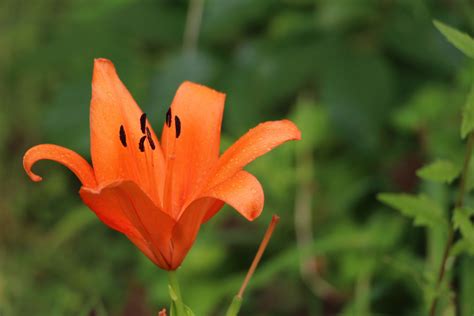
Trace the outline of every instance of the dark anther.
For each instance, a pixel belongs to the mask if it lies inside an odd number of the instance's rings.
[[[145,152],[143,151],[145,150],[144,143],[147,137],[146,136],[142,136],[140,139],[139,144],[139,149],[141,152]]]
[[[123,125],[121,125],[120,128],[119,133],[119,137],[121,142],[124,147],[127,147],[126,136],[125,131]]]
[[[143,113],[140,118],[140,125],[142,133],[145,134],[146,121],[147,115],[146,117],[146,113]]]
[[[178,116],[175,116],[175,122],[176,134],[176,138],[180,138],[179,137],[181,133],[181,124],[180,120]]]
[[[166,124],[169,128],[170,126],[171,128],[172,118],[171,108],[169,108],[166,114]]]
[[[151,132],[150,131],[148,127],[146,127],[146,133],[147,139],[149,143],[152,150],[155,150],[155,144],[152,138]]]

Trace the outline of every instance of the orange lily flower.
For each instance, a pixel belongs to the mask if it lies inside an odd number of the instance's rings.
[[[173,270],[178,268],[194,242],[201,225],[217,213],[226,202],[249,220],[253,220],[260,215],[263,208],[264,198],[262,187],[255,177],[242,169],[250,162],[286,141],[300,139],[300,130],[289,120],[265,122],[250,130],[219,157],[221,123],[223,114],[225,95],[204,86],[185,81],[179,88],[167,113],[160,144],[146,117],[118,76],[113,63],[105,59],[96,59],[94,63],[90,111],[91,149],[92,166],[76,152],[60,146],[49,144],[42,144],[29,149],[25,154],[23,162],[26,172],[33,181],[41,181],[41,177],[32,172],[31,168],[37,161],[45,159],[55,161],[67,167],[78,177],[82,184],[79,194],[86,205],[108,226],[124,234],[152,261],[162,269]]]

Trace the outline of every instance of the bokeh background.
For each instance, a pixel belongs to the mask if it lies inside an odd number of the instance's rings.
[[[166,273],[156,268],[123,236],[105,227],[81,202],[77,193],[81,183],[68,171],[55,163],[41,162],[35,168],[46,179],[38,184],[29,181],[21,166],[24,150],[38,143],[57,143],[89,157],[88,115],[93,58],[106,57],[114,62],[120,75],[158,132],[163,124],[165,113],[180,82],[189,79],[227,93],[223,132],[223,149],[258,122],[290,117],[303,131],[303,140],[280,147],[247,167],[261,180],[267,197],[263,215],[251,224],[227,207],[204,227],[179,273],[186,303],[199,315],[221,315],[240,285],[272,213],[281,215],[281,221],[245,298],[241,315],[420,315],[426,312],[426,293],[421,280],[426,272],[436,270],[445,239],[435,232],[413,226],[411,221],[377,201],[376,194],[382,191],[413,192],[426,189],[447,204],[453,191],[418,179],[415,172],[423,163],[438,157],[462,161],[463,147],[458,135],[461,109],[472,81],[474,66],[442,38],[431,22],[434,17],[469,33],[474,31],[474,4],[467,0],[193,0],[189,1],[87,0],[51,0],[33,1],[1,0],[0,13],[0,315],[153,315],[169,302]],[[474,261],[464,255],[456,263],[453,279],[460,316],[471,316],[474,312]]]

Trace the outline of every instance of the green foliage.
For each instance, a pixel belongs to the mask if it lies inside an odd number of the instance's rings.
[[[461,137],[464,138],[470,133],[474,130],[474,85],[473,85],[470,92],[463,110],[463,116],[461,128]]]
[[[467,56],[473,58],[474,58],[474,39],[467,34],[459,31],[458,30],[447,25],[439,21],[434,20],[434,24],[447,40]]]
[[[153,315],[170,302],[166,274],[155,267],[124,236],[105,227],[77,196],[79,184],[72,174],[52,163],[39,163],[34,169],[46,179],[37,185],[28,180],[20,166],[25,149],[39,143],[55,143],[76,150],[89,160],[89,106],[92,59],[105,56],[115,63],[118,73],[159,134],[168,107],[180,82],[190,79],[227,93],[222,140],[222,151],[246,131],[261,121],[290,118],[302,129],[303,141],[286,145],[251,164],[248,168],[261,182],[265,192],[265,209],[261,218],[249,224],[228,206],[201,229],[197,240],[179,272],[183,297],[196,315],[221,315],[238,289],[254,255],[270,214],[276,212],[283,218],[244,299],[241,315],[324,315],[330,313],[366,315],[426,315],[426,301],[435,296],[442,298],[439,311],[449,310],[447,286],[436,288],[436,275],[448,228],[447,212],[457,191],[453,189],[465,149],[458,137],[461,107],[471,86],[473,64],[442,38],[431,21],[435,16],[472,34],[472,9],[466,1],[290,0],[205,0],[196,47],[184,51],[183,38],[191,1],[82,0],[30,2],[7,0],[0,4],[2,27],[0,58],[0,193],[0,314],[8,316],[23,315]],[[463,316],[471,316],[473,288],[469,214],[452,214],[459,230],[450,256],[457,259],[447,272],[446,282],[459,286],[459,309]],[[472,58],[472,38],[439,22],[434,23],[451,42]],[[380,199],[427,229],[412,229],[412,222],[383,207],[374,197],[379,191],[420,192],[416,194],[381,194]],[[461,133],[464,137],[473,130],[472,92],[464,110]],[[303,227],[295,225],[300,215],[307,216]],[[469,190],[474,184],[470,179],[466,185]]]
[[[463,237],[463,240],[466,242],[470,249],[470,251],[474,253],[474,226],[470,218],[470,216],[474,215],[474,210],[472,209],[460,208],[462,209],[455,209],[453,213],[453,223],[455,228],[459,229]]]
[[[382,202],[398,210],[404,215],[413,219],[415,225],[430,227],[434,229],[447,229],[447,222],[444,218],[442,208],[433,200],[424,194],[418,195],[411,195],[403,193],[399,194],[395,193],[382,193],[378,195],[378,199]]]
[[[298,126],[304,136],[301,141],[296,144],[297,150],[303,153],[310,152],[322,145],[329,136],[329,116],[325,107],[317,104],[312,100],[308,99],[302,99],[296,104],[294,112],[291,118],[294,123]]]
[[[461,138],[470,137],[467,143],[462,171],[450,160],[438,160],[418,170],[417,174],[421,179],[449,184],[460,175],[458,196],[456,200],[452,218],[452,224],[444,219],[441,203],[444,199],[439,195],[436,202],[430,199],[423,193],[416,195],[384,193],[378,195],[379,200],[395,208],[405,215],[414,218],[414,224],[428,226],[432,228],[428,233],[428,245],[432,255],[431,264],[433,268],[428,271],[426,281],[420,284],[424,297],[426,308],[430,315],[456,315],[457,307],[454,299],[456,295],[449,285],[452,279],[450,258],[456,258],[465,253],[469,255],[473,254],[474,227],[470,217],[474,212],[464,206],[465,200],[465,195],[470,189],[469,184],[466,191],[466,183],[471,177],[470,164],[473,146],[472,132],[474,125],[473,115],[474,103],[472,88],[463,112],[463,118],[461,124]],[[462,33],[435,20],[435,25],[452,44],[470,57],[474,57],[474,40]],[[411,129],[425,134],[430,132],[429,122],[421,118],[418,111],[411,111],[409,107],[401,113],[396,121],[401,127],[421,124],[417,127]],[[456,239],[455,232],[459,228],[462,238]],[[424,108],[416,106],[425,102],[414,102],[415,106],[419,110]],[[447,232],[447,241],[444,240],[444,232]],[[431,146],[440,147],[439,142]],[[439,194],[440,190],[436,190],[430,189]],[[442,247],[442,256],[438,250]],[[424,146],[428,147],[425,139]],[[425,190],[431,187],[427,185]],[[444,185],[444,190],[448,189]]]
[[[459,176],[460,168],[450,161],[446,160],[438,160],[425,166],[417,170],[416,174],[421,178],[427,180],[450,183]]]

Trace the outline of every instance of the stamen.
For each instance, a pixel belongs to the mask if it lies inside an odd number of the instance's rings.
[[[171,128],[172,118],[171,108],[169,108],[166,114],[166,124],[169,128],[170,126]]]
[[[149,143],[152,150],[155,150],[155,144],[152,138],[151,132],[150,131],[148,127],[146,127],[146,133],[147,139]]]
[[[121,125],[120,128],[119,133],[119,137],[121,142],[124,147],[127,147],[126,136],[126,135],[123,125]]]
[[[176,138],[180,138],[179,137],[181,133],[181,124],[180,120],[178,116],[175,116],[175,124],[176,134]]]
[[[143,113],[140,118],[140,125],[142,133],[145,134],[146,120],[147,118],[146,113]]]
[[[147,137],[146,136],[142,136],[140,139],[139,144],[139,150],[142,152],[146,151],[145,150],[144,143]]]

